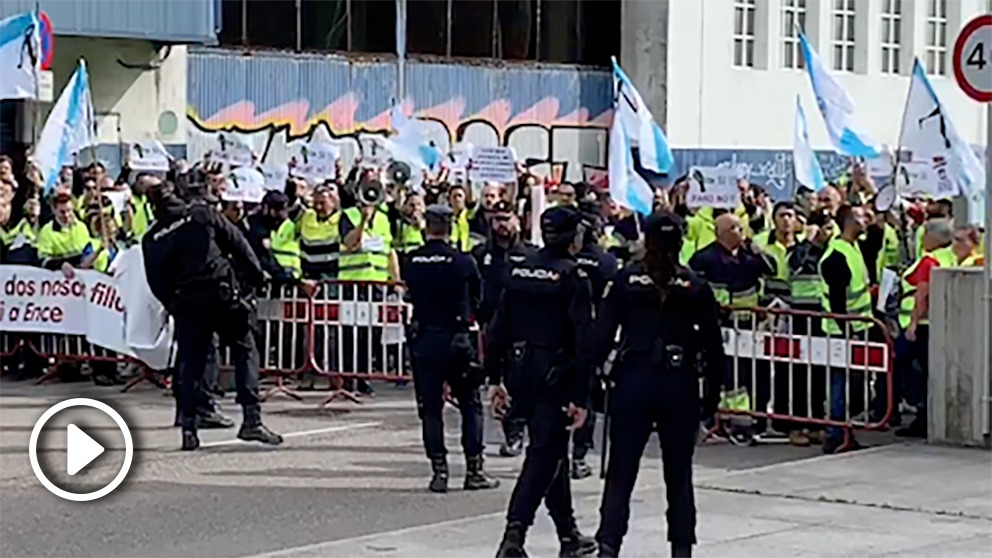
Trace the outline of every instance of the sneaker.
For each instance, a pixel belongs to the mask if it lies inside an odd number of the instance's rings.
[[[789,433],[789,443],[794,446],[799,447],[807,447],[811,445],[811,440],[805,432],[801,430],[796,430]]]
[[[245,441],[255,441],[270,445],[280,445],[283,441],[283,437],[269,430],[266,426],[259,424],[251,426],[243,423],[236,437]]]
[[[523,439],[518,439],[509,442],[505,442],[500,446],[499,455],[502,457],[516,457],[522,454],[523,450]]]
[[[571,472],[571,478],[575,480],[579,480],[590,477],[593,473],[591,468],[584,459],[576,459],[572,461]]]
[[[825,440],[825,432],[822,430],[813,430],[805,433],[807,438],[811,443],[816,445],[820,445],[824,444]]]

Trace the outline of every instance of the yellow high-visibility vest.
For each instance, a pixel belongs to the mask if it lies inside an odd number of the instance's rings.
[[[822,263],[835,252],[839,252],[845,259],[850,272],[851,278],[845,293],[847,313],[862,316],[868,318],[872,317],[870,286],[867,267],[859,247],[840,238],[830,241],[827,249],[820,261],[821,303],[824,312],[831,313],[832,311],[829,303],[830,293],[829,285],[823,280],[822,269]],[[840,335],[844,330],[834,319],[822,318],[822,327],[824,332],[833,335]],[[871,327],[872,323],[867,321],[851,321],[848,326],[849,331],[855,332],[867,330]]]

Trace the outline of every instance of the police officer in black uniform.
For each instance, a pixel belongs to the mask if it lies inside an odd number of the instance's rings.
[[[599,246],[599,242],[602,232],[602,220],[598,213],[598,206],[584,203],[580,207],[586,229],[582,248],[576,256],[579,267],[587,273],[591,284],[594,315],[599,306],[607,285],[617,276],[618,267],[617,258]],[[588,451],[592,448],[596,419],[595,410],[603,410],[602,400],[604,396],[602,382],[598,377],[592,380],[589,412],[585,423],[573,433],[571,477],[576,480],[586,478],[592,474],[592,470],[585,460]]]
[[[442,415],[443,407],[443,384],[447,382],[461,412],[462,443],[467,465],[464,486],[466,490],[492,489],[499,486],[498,480],[488,477],[483,470],[483,414],[479,391],[484,379],[479,368],[470,366],[475,357],[468,328],[480,295],[480,277],[474,259],[450,246],[452,210],[444,205],[432,205],[426,209],[425,244],[408,254],[406,272],[409,301],[414,305],[410,331],[410,345],[413,376],[426,453],[432,464],[433,475],[428,488],[433,492],[446,493],[448,486],[448,472]]]
[[[178,403],[181,417],[183,450],[196,450],[200,444],[197,434],[197,409],[202,406],[202,383],[209,352],[214,350],[214,333],[230,347],[233,359],[238,403],[243,406],[244,420],[238,434],[239,439],[275,445],[282,443],[282,437],[270,431],[262,424],[258,388],[258,356],[252,330],[254,316],[253,297],[244,291],[244,285],[259,286],[263,280],[262,270],[243,234],[214,209],[205,204],[188,204],[175,195],[171,184],[163,183],[150,190],[149,195],[156,221],[142,239],[144,261],[151,291],[174,318],[178,345]]]
[[[490,211],[489,234],[487,242],[474,247],[471,252],[482,275],[482,298],[476,316],[476,320],[484,332],[494,314],[507,281],[510,267],[523,261],[526,256],[536,252],[536,247],[520,240],[519,222],[513,213],[513,206],[503,199],[494,204]],[[499,450],[500,455],[504,457],[514,457],[522,454],[525,420],[504,416],[501,421],[504,437],[504,441]]]
[[[618,354],[610,375],[611,443],[601,510],[601,523],[596,536],[601,557],[617,557],[630,513],[629,503],[644,448],[652,431],[659,433],[668,505],[668,534],[673,556],[688,557],[695,542],[695,512],[692,482],[692,458],[699,428],[700,414],[711,416],[717,409],[722,374],[723,350],[719,311],[712,289],[693,272],[677,264],[682,238],[682,220],[671,212],[657,212],[645,222],[645,254],[621,271],[604,299],[597,320],[594,346],[596,362],[603,362],[614,347],[618,327],[621,332]],[[699,398],[699,374],[706,379],[705,397]]]
[[[533,522],[537,508],[544,501],[556,526],[563,556],[587,555],[595,551],[595,542],[580,533],[575,523],[569,484],[568,457],[569,430],[584,424],[593,365],[588,341],[592,332],[591,287],[585,273],[579,268],[574,256],[582,246],[584,230],[580,213],[574,207],[549,208],[541,217],[541,231],[545,246],[510,269],[508,281],[490,327],[487,341],[486,366],[490,381],[490,401],[494,408],[503,408],[511,396],[510,415],[526,419],[529,437],[525,460],[509,504],[506,529],[497,557],[527,556],[524,550],[526,531]]]

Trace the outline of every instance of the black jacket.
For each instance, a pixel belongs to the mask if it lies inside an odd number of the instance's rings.
[[[185,303],[195,304],[199,301],[224,301],[241,295],[241,285],[255,287],[263,285],[264,277],[258,261],[241,232],[208,204],[187,204],[176,197],[166,201],[164,209],[156,213],[156,221],[142,238],[143,256],[149,288],[170,313],[186,308]]]

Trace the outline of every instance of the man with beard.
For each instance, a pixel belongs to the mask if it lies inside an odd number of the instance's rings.
[[[530,254],[536,252],[536,248],[520,240],[520,229],[519,222],[508,202],[500,199],[492,208],[489,224],[490,236],[486,243],[475,247],[471,253],[477,264],[482,277],[482,297],[475,320],[484,331],[492,318],[506,283],[510,267],[523,261]],[[500,456],[509,457],[520,455],[523,448],[523,420],[504,418],[502,423],[505,440],[500,449]]]

